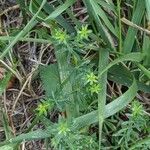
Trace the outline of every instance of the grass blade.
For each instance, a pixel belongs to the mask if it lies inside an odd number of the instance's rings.
[[[150,51],[150,44],[149,40],[150,42],[150,37],[146,35],[144,35],[143,42],[143,44],[142,51],[145,56],[145,59],[143,61],[143,65],[149,67],[150,67],[150,54],[149,49]]]
[[[105,118],[109,117],[113,115],[117,112],[119,111],[129,103],[135,96],[137,92],[137,85],[134,79],[133,83],[129,89],[121,96],[112,102],[106,105],[105,109],[104,118]],[[0,146],[17,142],[21,142],[25,140],[28,141],[28,140],[41,139],[50,137],[51,135],[50,129],[45,129],[47,130],[37,130],[29,133],[23,134],[20,135],[7,141],[0,143]],[[77,118],[74,121],[73,128],[76,129],[80,129],[84,127],[98,122],[98,111],[96,110],[97,111],[92,111],[92,112]]]
[[[124,107],[135,97],[137,90],[137,86],[135,81],[134,79],[133,83],[129,89],[121,96],[112,102],[107,105],[106,104],[104,118],[110,117],[111,116],[120,110]],[[51,135],[50,129],[46,129],[48,130],[39,130],[24,134],[22,134],[14,138],[4,142],[0,143],[0,146],[4,146],[2,145],[18,142],[22,142],[24,140],[29,141],[27,140],[41,139],[50,137]],[[96,110],[97,111],[92,111],[92,112],[77,118],[74,121],[73,128],[76,129],[80,129],[84,127],[92,124],[98,122],[98,111]],[[118,107],[115,106],[117,105]],[[122,104],[123,102],[123,106]]]
[[[110,68],[108,72],[108,79],[115,82],[123,85],[128,87],[131,86],[132,82],[132,75],[130,71],[124,66],[120,64],[121,65],[116,65]],[[150,91],[150,86],[147,85],[141,82],[137,81],[136,81],[138,86],[138,90],[142,91],[146,93],[149,93]]]
[[[137,65],[146,76],[150,79],[150,71],[146,69],[143,65],[139,64],[137,64]]]
[[[114,65],[120,62],[127,61],[138,62],[142,61],[144,57],[142,53],[136,52],[138,53],[132,53],[121,56],[110,63],[109,64],[101,73],[100,75],[101,75]]]
[[[102,133],[102,129],[105,116],[104,118],[105,110],[106,98],[107,92],[106,94],[107,85],[107,72],[105,72],[102,76],[101,75],[99,79],[99,83],[101,87],[100,93],[99,91],[98,96],[98,114],[99,118],[98,116],[99,120],[98,118],[99,122],[99,150],[101,149]],[[108,50],[104,49],[101,49],[99,52],[99,72],[98,70],[99,74],[100,74],[105,67],[107,66],[108,62],[109,54]]]
[[[117,34],[115,29],[109,20],[106,14],[105,13],[97,3],[95,0],[93,0],[92,2],[91,0],[91,5],[93,5],[93,9],[97,12],[97,14],[102,20],[105,24],[105,25],[117,38]]]
[[[1,60],[4,56],[5,58],[5,56],[10,50],[18,41],[19,38],[21,38],[31,30],[37,23],[36,19],[38,15],[43,7],[46,1],[47,0],[43,0],[43,1],[38,11],[37,12],[28,23],[24,28],[15,38],[8,46],[0,56],[0,58]]]
[[[71,24],[69,23],[68,22],[61,14],[54,19],[54,20],[60,25],[67,31],[70,33],[74,32],[75,31]],[[47,13],[48,14],[50,15],[53,11],[54,13],[55,8],[47,2],[46,2],[43,8],[44,11],[40,12],[43,13],[41,15],[43,16],[39,16],[43,18],[42,21],[47,17]],[[42,0],[35,0],[35,1],[39,6],[41,4]],[[44,24],[45,22],[48,26],[50,22],[51,24],[51,19],[44,22]],[[39,7],[36,7],[36,12],[38,8]],[[35,3],[34,5],[36,6]]]
[[[12,134],[11,133],[10,126],[9,125],[7,116],[4,111],[3,106],[0,100],[0,112],[1,116],[0,114],[0,120],[2,120],[3,125],[5,132],[6,139],[7,139],[11,138]],[[12,75],[11,73],[8,73],[5,77],[4,79],[0,80],[0,97],[5,89],[6,89]]]
[[[1,143],[0,142],[0,146],[2,146],[10,144],[19,143],[23,141],[27,141],[41,139],[47,138],[51,136],[51,134],[50,129],[46,129],[48,130],[38,130],[30,132],[31,133],[22,134],[18,136],[8,140]]]
[[[73,2],[74,4],[76,0],[67,0],[64,4],[55,9],[45,20],[45,21],[50,20],[52,20],[56,18],[57,17],[69,7],[72,5],[73,5]]]
[[[123,52],[126,53],[130,53],[132,51],[133,45],[135,41],[135,37],[138,31],[137,29],[134,29],[131,27],[130,26],[126,35],[126,37],[124,41],[123,48]],[[133,14],[132,21],[134,23],[138,25],[140,24],[144,14],[145,10],[145,5],[143,1],[139,0],[137,2],[136,8]]]
[[[131,101],[136,95],[138,89],[137,86],[135,79],[134,78],[132,86],[129,88],[129,90],[118,98],[116,99],[112,102],[106,105],[105,114],[106,114],[106,118],[113,115],[123,108],[124,107],[130,102],[131,102]]]
[[[51,44],[52,43],[50,39],[49,40],[36,38],[31,38],[21,37],[23,38],[19,38],[18,41],[31,42],[39,43],[46,44]],[[15,37],[13,36],[0,36],[0,40],[3,41],[11,41],[15,39]]]
[[[11,128],[10,127],[8,121],[8,117],[3,108],[1,112],[2,116],[3,125],[5,132],[6,140],[10,139],[12,136]]]
[[[134,150],[138,147],[141,147],[142,149],[144,143],[145,144],[150,145],[150,137],[146,137],[145,139],[142,139],[136,142],[136,144],[130,147],[129,150]]]
[[[135,79],[132,84],[126,92],[121,96],[112,102],[106,105],[105,107],[105,111],[104,118],[107,118],[113,115],[117,112],[121,110],[124,107],[136,96],[137,90],[137,85]],[[96,110],[94,111],[93,111],[87,114],[77,118],[74,121],[74,128],[78,129],[92,124],[98,122],[98,115],[97,117],[98,111]],[[120,106],[118,107],[114,106],[116,105]],[[123,102],[123,106],[122,104]]]
[[[90,17],[90,18],[93,22],[94,23],[96,22],[97,29],[99,33],[104,40],[110,47],[114,48],[114,44],[113,40],[111,36],[104,25],[103,26],[102,22],[99,17],[96,10],[95,6],[95,2],[93,1],[87,0],[85,0],[83,1],[86,7],[87,7],[88,13]]]
[[[148,25],[150,22],[150,0],[145,0],[146,9],[147,13]]]
[[[119,52],[122,52],[122,32],[121,19],[121,9],[120,4],[121,6],[121,1],[119,0],[117,0],[117,4],[118,14],[118,20],[119,34],[118,33],[119,41]]]

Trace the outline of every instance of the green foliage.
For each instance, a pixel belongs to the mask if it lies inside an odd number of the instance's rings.
[[[41,81],[45,94],[44,100],[41,100],[36,109],[36,117],[28,131],[15,137],[7,136],[6,141],[0,143],[0,149],[12,149],[11,144],[17,144],[23,141],[28,141],[42,139],[47,139],[47,149],[52,148],[58,150],[75,150],[120,149],[124,150],[133,149],[149,149],[150,120],[146,108],[137,100],[131,101],[136,98],[137,93],[150,93],[149,79],[150,75],[149,66],[149,39],[148,35],[139,33],[138,28],[128,27],[121,23],[121,15],[125,16],[135,24],[145,27],[146,17],[149,24],[149,1],[145,0],[145,4],[142,0],[132,1],[109,1],[83,0],[82,6],[86,8],[88,14],[83,14],[89,16],[84,23],[78,19],[72,10],[75,6],[75,0],[57,1],[53,1],[49,4],[46,0],[35,0],[29,2],[29,11],[33,16],[24,28],[14,37],[0,37],[3,41],[10,40],[10,44],[6,45],[1,42],[1,48],[5,47],[0,57],[2,60],[6,55],[19,40],[31,42],[36,42],[44,44],[48,43],[53,48],[57,63],[47,65],[47,66],[40,66],[39,71]],[[0,88],[0,95],[6,87],[6,83],[10,80],[10,76],[1,81]],[[30,131],[38,122],[44,126],[43,130],[38,129],[34,131]],[[23,17],[28,16],[23,7],[27,4],[18,0],[21,5],[21,9]],[[38,38],[34,39],[25,37],[30,31],[37,34]],[[47,117],[53,112],[57,112],[56,120]],[[42,29],[33,29],[37,24],[44,25]],[[8,126],[4,125],[6,131],[10,132]],[[116,96],[114,100],[112,94]],[[121,9],[127,7],[127,10]],[[147,10],[147,16],[144,14]],[[26,23],[26,18],[23,19]]]
[[[0,150],[13,150],[13,146],[6,145],[1,147],[0,146]]]
[[[41,67],[40,70],[40,74],[43,84],[43,86],[46,92],[46,96],[48,97],[52,97],[53,93],[55,93],[58,88],[60,88],[60,81],[58,69],[57,64],[52,64],[46,67]]]
[[[91,33],[93,32],[90,30],[88,30],[88,26],[86,25],[84,26],[82,26],[80,31],[79,29],[77,32],[77,35],[78,33],[77,37],[79,41],[85,39],[87,39],[87,41],[90,34]]]
[[[66,32],[67,31],[55,30],[54,36],[53,36],[55,40],[57,40],[59,44],[65,44],[66,46],[67,42],[67,41],[69,37]]]
[[[96,150],[98,147],[98,146],[95,140],[95,136],[94,135],[90,136],[86,135],[86,134],[79,131],[73,131],[71,128],[71,122],[67,122],[65,119],[60,117],[57,124],[54,124],[51,130],[53,130],[52,136],[52,140],[51,145],[54,149],[62,149],[67,150],[71,149],[73,150],[75,149],[80,150],[84,149],[89,148]]]
[[[137,139],[143,138],[141,137],[145,135],[144,134],[148,132],[148,130],[149,118],[145,115],[144,114],[144,110],[142,106],[139,102],[135,100],[135,101],[132,102],[131,107],[131,113],[129,114],[127,114],[128,120],[121,123],[121,129],[116,132],[113,136],[118,137],[119,137],[118,146],[119,144],[122,149],[129,149],[130,145],[132,145],[131,146],[137,142]],[[148,149],[149,147],[149,145],[142,145],[143,149]],[[141,147],[141,145],[136,148]]]
[[[51,111],[51,108],[52,110],[54,103],[53,105],[53,100],[52,102],[49,98],[49,100],[45,100],[44,102],[44,100],[38,105],[37,109],[36,109],[39,116],[43,115],[47,116],[47,112],[50,111]]]
[[[93,74],[95,73],[91,72],[90,74],[87,74],[87,83],[89,83],[91,85],[98,82],[98,77]]]

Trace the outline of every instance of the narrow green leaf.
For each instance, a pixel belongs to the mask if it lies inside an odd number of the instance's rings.
[[[147,13],[148,22],[150,22],[150,0],[145,0],[145,2]]]
[[[52,20],[56,18],[57,17],[69,7],[74,4],[76,0],[66,0],[66,1],[63,5],[57,6],[59,7],[55,9],[45,20],[45,21],[50,20]]]
[[[43,7],[46,1],[47,0],[43,0],[43,1],[40,7],[36,13],[24,28],[21,32],[18,33],[18,34],[12,42],[11,40],[11,42],[6,48],[2,54],[1,53],[0,58],[6,57],[5,56],[11,49],[18,41],[19,38],[21,38],[31,30],[37,23],[36,19],[38,15]]]
[[[1,80],[0,81],[0,96],[1,96],[3,92],[6,88],[10,79],[12,75],[10,72],[8,73],[7,73],[5,77]]]
[[[150,71],[146,69],[143,65],[139,64],[137,64],[138,66],[145,75],[150,79]]]
[[[106,28],[102,23],[102,21],[101,21],[99,16],[98,15],[96,10],[94,6],[95,6],[95,2],[90,0],[85,0],[83,1],[86,7],[87,7],[88,13],[90,17],[91,21],[92,21],[97,24],[96,25],[96,26],[99,33],[102,38],[110,47],[114,48],[114,43],[112,38],[110,34],[107,30]]]
[[[119,46],[119,52],[122,52],[122,31],[121,18],[121,1],[119,0],[117,0],[117,4],[118,16],[118,29],[119,27],[118,32]]]
[[[150,144],[150,137],[146,137],[146,138],[140,140],[135,143],[137,144],[135,144],[128,149],[130,150],[134,150],[139,147],[142,148],[145,143],[148,147]],[[149,147],[148,148],[149,150]]]
[[[54,19],[59,25],[60,25],[67,31],[70,33],[73,33],[75,31],[71,24],[66,20],[68,19],[65,19],[61,14]],[[49,15],[53,12],[54,12],[55,9],[52,4],[50,4],[47,2],[46,2],[43,8],[43,11],[41,12],[42,14],[42,16],[39,16],[43,18],[42,21],[47,17],[47,13]],[[42,0],[35,0],[35,1],[39,6],[41,4]],[[45,22],[43,23],[46,23],[48,26],[51,21],[51,20],[52,19],[48,20]],[[36,10],[36,12],[38,8],[37,6]]]
[[[37,5],[36,1],[30,1],[29,9],[30,13],[34,14],[32,15],[34,16],[38,10],[43,0],[38,0],[38,4]],[[46,18],[46,14],[44,12],[42,8],[42,11],[40,11],[37,17],[37,19],[45,20],[44,19]],[[45,4],[43,7],[44,9]],[[46,2],[45,3],[46,5]]]
[[[124,66],[120,64],[119,65],[115,65],[108,70],[108,79],[115,82],[123,85],[128,87],[131,86],[132,82],[132,73]],[[141,82],[137,81],[136,81],[138,86],[138,90],[142,91],[146,93],[150,93],[150,86],[147,85]]]
[[[124,107],[130,102],[132,101],[130,100],[133,100],[136,95],[137,91],[137,85],[135,79],[134,80],[131,86],[125,93],[118,98],[116,99],[112,102],[106,105],[105,110],[105,112],[104,117],[107,118],[113,115],[117,112],[121,110]],[[74,128],[77,129],[90,125],[94,123],[98,122],[98,111],[96,110],[94,111],[93,111],[87,114],[77,118],[74,121]],[[116,107],[117,106],[119,107]]]
[[[19,38],[18,41],[32,42],[39,43],[47,44],[51,44],[51,40],[50,39],[46,40],[47,39],[32,38],[28,38],[22,37],[23,38]],[[15,37],[13,36],[0,36],[0,40],[3,41],[11,41],[15,39]]]
[[[132,27],[129,27],[128,31],[125,37],[126,37],[124,41],[123,50],[124,53],[129,53],[131,52],[135,41],[135,37],[138,31],[138,30]],[[141,23],[145,10],[145,4],[143,0],[138,0],[137,3],[136,8],[133,13],[132,22],[138,25]]]
[[[104,118],[105,118],[109,117],[113,115],[117,112],[119,111],[129,103],[135,96],[137,92],[137,86],[135,80],[134,80],[132,85],[131,86],[123,95],[116,99],[112,102],[106,105],[105,109]],[[7,141],[0,143],[0,146],[2,146],[6,144],[18,142],[26,141],[30,140],[39,139],[47,138],[51,136],[51,130],[49,129],[45,129],[47,130],[37,130],[29,133],[23,134],[20,135]],[[73,129],[80,129],[84,127],[98,122],[98,110],[96,110],[84,115],[79,117],[75,119],[73,125]]]
[[[98,4],[97,1],[93,0],[92,2],[91,0],[91,5],[92,5],[94,10],[96,11],[98,16],[102,19],[105,24],[105,27],[106,25],[108,29],[116,36],[117,36],[117,34],[113,26],[109,20],[106,14],[105,13]]]
[[[128,103],[131,102],[136,95],[138,89],[137,86],[135,79],[134,78],[133,83],[127,92],[126,92],[118,98],[113,101],[110,103],[106,105],[105,113],[106,117],[105,115],[106,118],[113,115],[119,111],[126,106],[127,106]]]
[[[10,139],[13,135],[12,134],[11,127],[9,125],[8,117],[6,113],[5,113],[3,108],[1,112],[2,116],[2,120],[5,133],[6,139],[6,140]]]
[[[27,141],[34,140],[42,139],[50,137],[51,135],[50,129],[45,129],[47,130],[38,130],[34,131],[24,134],[18,135],[18,136],[8,140],[1,143],[0,142],[0,146],[4,146],[5,145],[19,143],[23,141]]]
[[[46,138],[51,136],[51,134],[50,129],[46,129],[48,130],[40,130],[34,131],[24,134],[22,134],[16,137],[9,140],[10,143],[19,142],[23,141],[27,141],[41,139]]]
[[[117,14],[117,11],[115,10],[115,6],[113,2],[111,1],[106,1],[108,2],[101,0],[96,2],[98,3],[104,8],[108,10],[110,10],[114,13]]]
[[[142,61],[144,57],[142,53],[138,52],[134,52],[136,53],[132,53],[121,56],[110,63],[108,65],[101,73],[100,75],[101,75],[110,68],[114,65],[121,62],[126,61],[138,62]]]
[[[150,67],[150,51],[149,53],[150,48],[150,44],[149,40],[150,42],[150,37],[145,34],[144,35],[143,40],[143,44],[142,51],[145,56],[145,59],[143,61],[143,65],[149,67]]]
[[[0,114],[0,120],[2,120],[2,123],[4,128],[6,139],[8,139],[12,137],[12,135],[11,130],[9,125],[8,120],[6,113],[5,113],[3,108],[4,108],[2,103],[1,102],[0,100],[0,112],[1,116]],[[5,89],[6,89],[12,75],[10,72],[8,73],[7,73],[5,77],[1,80],[0,81],[0,97]]]
[[[100,88],[101,88],[98,94],[98,110],[99,126],[99,149],[101,149],[102,133],[103,124],[105,116],[105,108],[107,91],[107,72],[105,72],[101,77],[100,75],[99,82]],[[106,66],[107,66],[109,57],[109,51],[106,49],[100,49],[99,52],[99,71],[98,69],[99,75],[103,70]]]

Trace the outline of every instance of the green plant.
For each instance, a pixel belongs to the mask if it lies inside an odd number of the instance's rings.
[[[131,109],[131,114],[127,114],[127,117],[130,118],[126,121],[122,122],[121,127],[121,129],[114,134],[115,137],[119,137],[118,146],[119,144],[122,149],[129,149],[130,145],[132,145],[136,143],[138,138],[142,138],[147,131],[148,133],[148,126],[149,118],[148,117],[144,115],[144,110],[142,106],[139,102],[135,100],[135,101],[132,102]],[[143,149],[145,148],[147,149],[150,147],[147,145],[142,145]],[[137,147],[138,148],[142,147],[141,146]]]
[[[10,42],[2,52],[0,57],[2,61],[6,57],[10,58],[7,54],[18,41],[22,41],[35,42],[43,44],[50,44],[57,62],[45,66],[37,65],[38,70],[43,88],[45,92],[45,96],[38,105],[35,112],[36,116],[29,128],[23,133],[15,137],[11,137],[7,136],[6,141],[0,143],[0,146],[13,149],[12,148],[23,141],[29,141],[33,140],[44,139],[46,149],[53,148],[57,150],[81,150],[88,149],[92,150],[111,149],[120,149],[124,150],[138,148],[149,149],[149,114],[138,100],[134,100],[137,94],[150,93],[149,80],[150,75],[149,66],[149,37],[144,33],[139,33],[140,26],[145,27],[145,23],[149,18],[149,0],[143,1],[139,0],[135,1],[123,1],[119,0],[115,1],[93,0],[83,0],[81,4],[88,12],[81,17],[89,16],[84,23],[75,16],[73,11],[75,0],[66,0],[65,2],[61,0],[55,1],[49,4],[46,0],[33,0],[28,4],[29,12],[25,12],[23,7],[27,3],[17,0],[21,7],[22,14],[25,18],[28,14],[34,15],[24,28],[15,36],[2,36],[0,39],[4,41],[10,40]],[[132,24],[128,24],[128,28],[122,22],[122,15],[132,21],[136,28],[132,28]],[[39,129],[32,131],[33,127],[39,123],[43,125],[43,130]],[[53,111],[57,112],[56,119],[48,118]],[[43,27],[39,31],[38,23]],[[138,141],[142,144],[135,145]],[[5,125],[5,130],[9,128]],[[143,29],[141,32],[148,31]],[[144,14],[147,10],[147,16]],[[35,70],[33,74],[37,75]],[[25,23],[28,21],[24,18]],[[35,34],[35,38],[31,37]],[[127,6],[128,10],[122,8],[126,8]],[[4,90],[6,86],[1,89]]]

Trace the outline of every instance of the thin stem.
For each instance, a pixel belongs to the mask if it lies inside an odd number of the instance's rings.
[[[150,79],[150,71],[147,69],[142,65],[138,63],[137,64],[137,65],[142,72]]]
[[[51,44],[51,40],[40,39],[34,38],[19,38],[18,41],[27,42],[32,42],[46,44]],[[0,36],[0,40],[2,41],[6,41],[13,40],[16,38],[12,36]]]
[[[16,72],[12,67],[11,65],[11,67],[4,62],[5,61],[0,60],[0,63],[7,68],[10,72],[14,74],[20,82],[21,83],[22,82],[22,78],[21,75]]]
[[[121,0],[117,0],[117,4],[118,14],[118,20],[119,30],[119,34],[118,32],[119,36],[118,34],[119,38],[119,52],[122,52],[122,37],[121,32],[122,34],[121,29],[122,31],[121,20],[121,12],[120,14],[121,7],[120,9]]]
[[[36,116],[32,122],[32,124],[30,126],[25,132],[26,133],[30,132],[31,130],[36,124],[40,119],[39,116]]]

